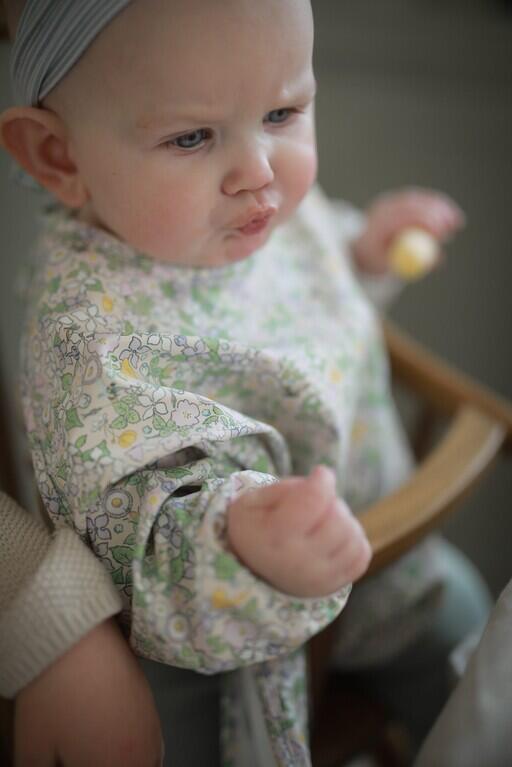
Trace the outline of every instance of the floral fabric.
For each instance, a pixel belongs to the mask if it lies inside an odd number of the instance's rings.
[[[292,220],[275,232],[265,247],[243,262],[217,269],[190,269],[154,261],[109,234],[77,220],[60,206],[46,211],[29,293],[29,311],[24,342],[23,396],[26,421],[40,492],[54,524],[71,526],[89,544],[108,570],[123,599],[125,626],[134,650],[144,657],[205,673],[217,673],[252,665],[277,764],[309,764],[306,742],[304,685],[284,682],[302,677],[296,651],[344,608],[349,588],[324,599],[299,599],[283,594],[253,575],[228,551],[225,538],[225,511],[231,499],[243,489],[266,484],[291,473],[304,474],[320,462],[335,469],[339,492],[357,511],[405,479],[411,467],[389,393],[387,364],[375,313],[353,276],[343,248],[343,228],[319,190],[312,191]],[[356,618],[371,627],[372,615]]]

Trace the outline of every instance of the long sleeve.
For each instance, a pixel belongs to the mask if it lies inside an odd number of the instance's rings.
[[[13,697],[91,629],[120,610],[121,601],[108,576],[94,556],[72,531],[63,529],[52,536],[45,527],[6,496],[0,492],[0,694],[5,697]]]
[[[52,384],[48,387],[46,447],[44,455],[34,443],[35,466],[41,468],[40,487],[46,504],[58,526],[67,522],[91,545],[111,575],[131,615],[131,642],[137,653],[159,661],[210,673],[258,662],[292,651],[334,618],[345,604],[348,590],[324,599],[298,599],[279,592],[252,574],[227,549],[225,531],[226,508],[233,497],[243,489],[269,483],[291,471],[286,442],[273,427],[198,393],[222,371],[227,386],[226,361],[240,388],[254,375],[253,353],[242,346],[193,337],[154,334],[89,336],[75,327],[70,334],[68,318],[54,326],[49,364]],[[270,397],[272,371],[266,370],[269,383],[263,396]]]

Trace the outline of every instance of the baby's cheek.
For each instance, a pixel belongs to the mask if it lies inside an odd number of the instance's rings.
[[[158,258],[169,258],[172,253],[179,253],[193,234],[195,224],[193,212],[195,207],[183,204],[183,200],[178,199],[167,193],[148,196],[143,207],[138,210],[137,221],[133,222],[134,235],[144,244],[143,249],[151,255]]]
[[[292,210],[295,209],[308,192],[316,180],[318,163],[316,151],[314,147],[308,147],[300,150],[300,152],[296,152],[292,162],[290,161],[287,182],[288,192],[287,196]]]

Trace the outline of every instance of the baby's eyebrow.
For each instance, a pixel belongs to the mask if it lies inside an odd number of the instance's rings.
[[[175,123],[186,123],[195,124],[206,123],[213,124],[221,121],[222,117],[216,112],[214,113],[210,106],[195,104],[174,108],[141,116],[135,122],[136,131],[142,133],[153,132]],[[288,95],[281,94],[282,101],[300,101],[314,98],[316,91],[316,83],[314,79],[306,84],[301,83],[300,87],[290,88]],[[279,98],[276,98],[276,106],[279,102]]]
[[[208,114],[207,110],[199,110],[197,106],[184,109],[175,109],[162,112],[157,112],[138,118],[135,123],[135,127],[138,132],[150,132],[177,122],[214,122],[218,120],[218,115]]]

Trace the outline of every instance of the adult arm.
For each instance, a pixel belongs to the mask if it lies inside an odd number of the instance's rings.
[[[118,612],[121,606],[119,596],[101,565],[73,531],[64,528],[52,535],[44,526],[5,495],[0,493],[0,694],[5,698],[13,697],[95,626]]]
[[[120,610],[121,600],[102,566],[72,530],[61,530],[52,536],[46,528],[4,494],[0,493],[0,694],[4,697],[16,697],[14,744],[16,764],[21,767],[36,763],[42,767],[52,767],[57,763],[64,763],[70,767],[105,766],[115,763],[136,767],[157,767],[162,761],[162,743],[159,720],[149,687],[132,652],[112,616]]]

